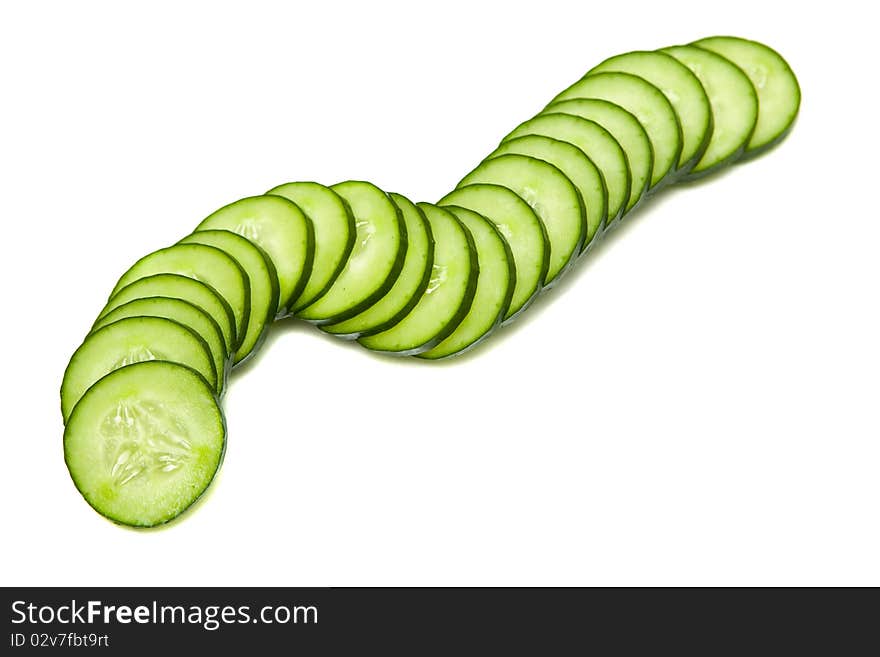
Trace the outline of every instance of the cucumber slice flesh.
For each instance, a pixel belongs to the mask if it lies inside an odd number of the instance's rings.
[[[479,275],[473,302],[469,311],[455,330],[435,347],[418,355],[419,358],[438,359],[462,354],[478,344],[492,333],[500,324],[509,306],[515,285],[516,270],[513,264],[513,255],[507,242],[492,222],[477,213],[461,207],[445,206],[469,229],[475,245],[479,264]]]
[[[269,190],[267,194],[282,196],[296,203],[312,221],[314,232],[314,257],[310,274],[302,292],[291,309],[292,314],[316,300],[330,287],[344,267],[354,245],[356,234],[355,219],[347,203],[331,189],[315,182],[294,182],[284,184]]]
[[[713,52],[694,46],[676,46],[662,49],[683,63],[696,75],[707,92],[713,116],[713,132],[707,148],[700,160],[691,170],[687,177],[693,178],[705,175],[735,161],[741,157],[754,131],[758,114],[757,96],[753,86],[744,72],[727,59]]]
[[[434,256],[429,284],[411,311],[398,323],[385,331],[358,339],[360,344],[372,350],[399,355],[413,355],[430,349],[438,344],[454,331],[469,311],[474,297],[479,273],[479,266],[474,243],[469,231],[451,212],[422,202],[420,206],[425,215],[435,240]]]
[[[263,251],[249,240],[236,233],[227,230],[207,229],[198,231],[180,240],[181,244],[203,244],[219,248],[235,259],[242,267],[247,275],[250,294],[250,311],[247,324],[240,344],[233,357],[234,364],[238,364],[255,350],[265,337],[266,332],[276,313],[279,301],[279,285],[277,275],[273,264]]]
[[[574,184],[581,196],[585,211],[587,229],[581,250],[582,254],[593,241],[594,237],[601,231],[607,220],[607,189],[601,171],[580,149],[567,142],[540,135],[529,135],[503,142],[486,160],[505,154],[517,154],[530,156],[548,162],[556,167]],[[455,212],[456,216],[461,220],[461,213]]]
[[[674,108],[660,89],[640,77],[620,72],[595,73],[583,78],[557,96],[545,111],[553,111],[552,107],[556,102],[578,98],[599,98],[618,104],[637,118],[649,136],[654,154],[651,187],[655,188],[675,173],[682,146],[682,133]]]
[[[246,238],[261,248],[268,256],[275,268],[279,284],[278,317],[287,314],[289,307],[296,303],[310,276],[315,250],[315,232],[311,221],[301,208],[288,199],[274,195],[268,196],[264,195],[241,199],[221,208],[207,217],[197,226],[196,231],[212,229],[228,230]]]
[[[654,51],[634,51],[609,58],[594,68],[588,74],[612,71],[628,73],[641,77],[660,89],[672,105],[679,120],[682,133],[682,146],[677,165],[677,170],[686,172],[698,162],[708,145],[712,130],[712,115],[707,95],[698,78],[684,65],[668,54]]]
[[[176,321],[197,333],[207,344],[213,358],[214,368],[219,378],[218,389],[222,389],[225,385],[229,356],[221,329],[215,320],[201,308],[187,301],[180,299],[155,296],[135,299],[119,306],[105,314],[97,320],[92,328],[92,332],[119,320],[130,317],[158,317]]]
[[[73,482],[86,500],[97,512],[118,523],[138,527],[149,527],[164,523],[178,516],[195,502],[209,485],[222,461],[226,434],[224,420],[214,393],[199,374],[182,365],[159,361],[131,364],[110,373],[91,386],[74,410],[64,431],[64,456]]]
[[[62,415],[66,423],[77,403],[88,388],[109,372],[132,363],[153,360],[166,360],[186,365],[200,374],[216,393],[220,391],[218,377],[208,345],[199,335],[179,322],[159,317],[133,317],[121,319],[90,333],[72,356],[64,375],[61,390]]]
[[[391,193],[390,196],[402,213],[407,235],[407,248],[402,270],[390,290],[371,306],[355,316],[340,323],[320,326],[322,330],[338,335],[353,338],[378,333],[396,324],[408,314],[421,297],[429,283],[432,271],[434,244],[429,225],[421,209],[402,195]]]
[[[626,154],[615,138],[603,127],[595,122],[575,116],[549,110],[523,123],[507,136],[502,142],[526,135],[542,135],[573,144],[588,156],[598,167],[603,175],[608,194],[608,223],[618,220],[627,206],[631,188],[631,177]]]
[[[530,206],[512,191],[499,185],[475,184],[454,190],[439,201],[437,205],[450,205],[463,207],[475,211],[490,220],[504,237],[511,249],[516,270],[515,290],[503,322],[508,323],[527,307],[541,289],[549,267],[549,242],[543,224]]]
[[[386,193],[371,183],[359,181],[347,181],[330,187],[348,203],[356,220],[356,241],[344,268],[330,288],[316,301],[297,312],[297,317],[320,324],[327,323],[337,323],[353,317],[371,306],[389,291],[398,277],[403,266],[407,248],[406,227],[400,210]]]
[[[164,297],[181,299],[190,302],[206,312],[216,321],[223,335],[226,353],[231,354],[234,348],[235,336],[235,320],[231,307],[215,289],[201,281],[176,274],[157,274],[139,279],[126,286],[113,295],[99,315],[98,321],[112,310],[133,300],[149,297]]]
[[[761,43],[736,37],[718,36],[703,39],[692,44],[723,56],[735,64],[748,76],[754,87],[758,98],[758,115],[755,128],[746,148],[746,155],[754,155],[778,143],[789,131],[798,113],[801,96],[799,85],[793,72],[786,61],[775,50]]]
[[[157,274],[177,274],[206,283],[218,292],[229,305],[235,320],[235,338],[234,347],[237,348],[244,335],[250,311],[250,291],[247,276],[238,262],[225,252],[215,247],[201,244],[179,244],[150,253],[137,261],[119,280],[110,296],[112,297],[123,288],[136,280]]]
[[[552,286],[571,265],[583,247],[587,233],[586,214],[581,196],[574,184],[555,166],[543,160],[518,154],[506,154],[487,159],[479,165],[460,182],[459,186],[481,183],[502,185],[513,191],[530,205],[543,223],[550,243],[550,261],[544,287]]]
[[[646,194],[651,181],[654,157],[650,140],[644,128],[635,116],[618,105],[601,99],[574,99],[557,103],[552,106],[552,111],[576,116],[593,121],[607,130],[620,145],[626,156],[631,178],[631,191],[623,214],[632,210]],[[584,196],[589,214],[589,204]]]

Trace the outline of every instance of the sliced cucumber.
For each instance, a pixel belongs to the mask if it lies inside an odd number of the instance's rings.
[[[181,240],[181,244],[203,244],[219,248],[231,256],[241,265],[248,277],[250,296],[250,311],[246,328],[240,345],[234,355],[233,361],[236,365],[251,354],[262,341],[268,328],[275,316],[279,301],[279,284],[275,268],[265,252],[245,237],[227,230],[206,229],[197,231]]]
[[[665,53],[653,51],[635,51],[609,58],[591,70],[587,75],[611,71],[628,73],[641,77],[660,89],[672,105],[678,118],[682,133],[682,148],[676,165],[679,172],[686,173],[698,162],[708,145],[712,130],[712,115],[707,95],[701,83],[691,71],[676,59]]]
[[[108,312],[98,319],[91,330],[97,330],[121,319],[132,317],[160,317],[176,321],[197,333],[207,344],[212,355],[215,370],[218,377],[218,389],[223,389],[230,359],[220,327],[210,315],[196,305],[181,299],[155,296],[135,299],[119,306]]]
[[[180,299],[190,302],[206,312],[216,321],[223,335],[227,355],[233,353],[235,338],[235,319],[231,307],[215,289],[198,280],[177,274],[157,274],[139,279],[126,286],[113,295],[99,315],[98,321],[114,309],[133,300],[149,297],[164,297]]]
[[[655,188],[662,182],[674,175],[682,147],[682,133],[675,110],[662,91],[642,78],[627,73],[609,72],[593,74],[583,78],[558,95],[544,111],[554,111],[551,106],[560,101],[581,98],[599,98],[618,104],[636,117],[643,126],[650,139],[654,155],[651,188]]]
[[[629,199],[624,210],[624,214],[633,209],[646,194],[651,181],[654,157],[650,140],[644,128],[635,116],[618,105],[601,99],[575,99],[557,103],[550,108],[554,112],[559,112],[576,116],[593,121],[607,130],[620,145],[625,153],[630,172],[631,184]],[[587,208],[589,214],[589,202]]]
[[[206,283],[219,293],[232,310],[235,322],[235,340],[233,346],[236,350],[245,334],[250,311],[250,290],[247,275],[238,262],[225,252],[215,247],[201,244],[179,244],[150,253],[137,261],[118,281],[110,296],[116,295],[121,289],[139,279],[158,274],[177,274]]]
[[[579,148],[595,163],[602,173],[608,193],[608,223],[618,220],[627,206],[631,188],[631,180],[629,166],[625,152],[610,132],[596,122],[568,114],[552,112],[548,111],[520,125],[502,141],[506,141],[525,135],[542,135],[570,143]]]
[[[587,227],[586,235],[581,250],[582,254],[604,226],[607,219],[607,190],[601,171],[580,149],[569,143],[540,135],[529,135],[503,142],[487,159],[507,154],[517,154],[531,156],[545,161],[557,167],[577,188],[584,204]],[[456,216],[461,220],[460,214],[456,212]]]
[[[418,301],[409,313],[394,326],[379,333],[360,338],[360,344],[372,350],[399,355],[413,355],[433,348],[454,331],[470,310],[479,276],[479,265],[475,246],[469,231],[451,212],[433,205],[421,203],[420,207],[424,213],[435,240],[434,256],[429,284]]]
[[[776,51],[761,43],[736,37],[717,36],[703,39],[692,44],[723,56],[739,67],[748,76],[754,87],[758,98],[758,116],[755,128],[746,148],[746,156],[755,155],[776,144],[787,135],[798,113],[801,95],[796,77],[786,61]]]
[[[109,372],[132,363],[150,360],[166,360],[189,366],[203,377],[216,393],[221,390],[213,359],[208,345],[199,335],[179,322],[159,317],[132,317],[119,320],[90,333],[71,358],[64,375],[61,390],[62,415],[66,423],[76,404],[89,387]]]
[[[703,176],[737,160],[744,153],[755,128],[758,114],[757,95],[749,79],[742,70],[721,55],[695,46],[676,46],[662,49],[683,63],[695,74],[705,89],[710,102],[713,118],[713,131],[707,150],[685,178],[691,179]]]
[[[338,323],[355,316],[371,306],[389,291],[397,279],[403,266],[407,248],[406,227],[400,210],[386,193],[371,183],[358,181],[348,181],[332,186],[333,190],[347,202],[356,220],[356,242],[343,270],[330,288],[318,300],[297,312],[297,317],[319,324]]]
[[[505,315],[504,322],[509,322],[525,309],[542,288],[549,267],[549,242],[543,224],[530,206],[511,190],[498,185],[474,184],[454,190],[439,201],[437,205],[450,205],[463,207],[474,211],[484,216],[494,224],[510,246],[516,270],[515,290],[509,307]]]
[[[279,185],[266,193],[284,197],[296,203],[311,220],[314,228],[314,259],[308,281],[291,310],[294,313],[317,299],[330,287],[344,267],[354,245],[356,234],[355,219],[346,202],[331,189],[315,182],[296,182]]]
[[[513,262],[513,255],[507,242],[492,222],[475,212],[461,207],[446,206],[470,232],[475,245],[479,264],[479,275],[473,301],[470,310],[455,330],[434,348],[417,355],[426,359],[439,359],[464,353],[489,336],[501,322],[509,306],[515,286],[516,271]]]
[[[72,413],[64,431],[64,455],[72,480],[87,502],[99,513],[116,522],[137,527],[155,526],[177,517],[197,500],[209,485],[222,461],[226,435],[225,423],[214,392],[196,371],[175,363],[153,361],[129,365],[106,375],[90,387]]]
[[[321,326],[324,331],[349,338],[355,338],[380,332],[395,325],[408,314],[421,297],[429,283],[432,272],[434,242],[429,225],[421,209],[401,195],[392,193],[390,196],[402,213],[407,235],[407,249],[402,270],[390,290],[371,306],[353,317],[340,323]]]
[[[196,231],[212,229],[228,230],[246,238],[261,248],[269,257],[275,268],[280,288],[277,315],[282,317],[295,304],[310,277],[315,250],[315,232],[310,218],[292,201],[277,195],[264,195],[241,199],[221,208],[207,217],[197,226]]]

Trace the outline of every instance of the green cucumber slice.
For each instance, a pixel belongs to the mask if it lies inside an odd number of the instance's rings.
[[[266,332],[276,313],[279,301],[279,284],[275,268],[265,252],[245,237],[227,230],[207,229],[198,231],[180,240],[181,244],[197,243],[219,248],[235,259],[247,274],[250,293],[250,311],[246,328],[240,344],[233,358],[233,363],[237,364],[253,353],[265,337]]]
[[[483,215],[493,223],[508,243],[513,255],[516,272],[515,290],[503,322],[508,323],[527,307],[542,288],[548,270],[550,252],[549,241],[543,224],[530,206],[511,190],[498,185],[475,184],[456,189],[441,199],[437,205],[448,205],[464,207]]]
[[[515,285],[516,271],[513,262],[513,255],[507,242],[492,222],[477,213],[462,207],[445,206],[445,210],[451,211],[470,232],[476,248],[479,266],[479,275],[473,301],[470,310],[455,330],[435,347],[416,356],[427,359],[439,359],[465,353],[487,338],[501,323],[511,301]]]
[[[98,321],[112,310],[133,300],[149,297],[165,297],[181,299],[190,302],[206,312],[216,321],[223,335],[227,355],[232,353],[235,340],[235,319],[231,308],[224,298],[212,287],[198,280],[177,274],[157,274],[139,279],[122,288],[112,296],[99,315]]]
[[[588,156],[602,172],[608,195],[608,224],[618,220],[622,215],[627,205],[631,189],[631,177],[626,154],[620,145],[610,132],[596,122],[563,113],[549,110],[525,122],[504,138],[503,142],[525,135],[542,135],[573,144]]]
[[[739,159],[744,152],[754,131],[758,115],[758,102],[755,90],[749,79],[741,69],[721,55],[695,46],[676,46],[661,49],[679,60],[695,74],[705,89],[709,99],[713,117],[713,132],[705,153],[684,179],[693,179],[715,171]]]
[[[601,171],[580,149],[567,142],[540,135],[529,135],[503,142],[487,159],[506,154],[517,154],[530,156],[547,162],[557,167],[578,189],[584,205],[587,227],[585,238],[581,250],[581,254],[593,243],[593,239],[603,228],[607,219],[607,190]]]
[[[219,467],[224,454],[226,435],[225,423],[214,392],[197,372],[181,365],[160,360],[129,365],[106,375],[89,388],[72,413],[64,431],[64,457],[72,480],[87,502],[100,514],[118,523],[138,527],[150,527],[170,521],[191,506],[207,488]]]
[[[315,182],[293,182],[280,185],[268,191],[267,194],[282,196],[296,203],[312,221],[314,229],[314,258],[310,274],[303,290],[291,310],[291,314],[313,302],[329,289],[344,267],[354,245],[356,234],[355,219],[346,202],[331,189]]]
[[[204,219],[194,230],[222,229],[241,235],[260,247],[268,256],[275,268],[279,284],[279,297],[277,316],[284,316],[296,302],[309,280],[315,252],[315,232],[310,218],[293,202],[280,196],[273,195],[269,196],[264,195],[241,199],[221,208]]]
[[[550,243],[550,261],[544,287],[552,286],[572,264],[583,247],[587,232],[586,214],[581,196],[574,184],[555,166],[541,159],[517,154],[504,154],[485,160],[461,180],[459,187],[480,183],[501,185],[509,189],[526,201],[542,221]]]
[[[360,338],[358,343],[369,349],[397,355],[413,355],[431,349],[453,332],[470,310],[477,284],[479,269],[475,245],[469,231],[450,211],[420,202],[419,207],[424,213],[435,241],[434,256],[429,284],[418,301],[407,315],[394,326],[379,333]]]
[[[407,248],[407,233],[401,211],[386,193],[371,183],[359,181],[347,181],[330,187],[348,203],[356,220],[356,242],[343,269],[329,290],[313,303],[298,311],[296,316],[320,325],[338,323],[355,316],[371,306],[389,291],[397,279],[403,266]]]
[[[218,388],[222,389],[225,385],[229,356],[220,326],[209,314],[199,307],[183,299],[155,296],[135,299],[119,306],[108,312],[98,319],[92,328],[92,332],[121,319],[131,317],[160,317],[176,321],[197,333],[208,345],[218,377]]]
[[[628,213],[637,205],[647,192],[651,181],[654,157],[650,140],[644,128],[635,116],[618,105],[601,99],[574,99],[557,103],[552,106],[552,111],[576,116],[593,121],[607,130],[620,145],[626,156],[631,178],[631,187],[629,199],[624,210],[624,214]],[[585,201],[589,214],[589,204],[584,196]]]
[[[389,291],[371,306],[355,316],[340,323],[321,326],[322,330],[347,338],[355,338],[378,333],[396,324],[408,314],[421,297],[431,278],[433,260],[434,242],[429,225],[421,209],[400,194],[391,193],[390,196],[402,213],[407,235],[407,248],[402,269],[397,279]]]
[[[697,163],[707,148],[712,131],[712,114],[706,92],[697,77],[685,66],[676,59],[665,53],[653,51],[634,51],[609,58],[591,70],[587,75],[610,71],[629,73],[641,77],[661,90],[672,105],[679,120],[682,133],[682,146],[676,167],[680,172],[685,173]]]
[[[178,244],[151,253],[138,260],[118,281],[110,296],[114,296],[123,288],[136,280],[157,274],[177,274],[206,283],[219,293],[231,308],[235,321],[235,340],[233,345],[236,349],[244,336],[250,311],[250,290],[247,275],[238,262],[225,252],[215,247],[201,244]]]
[[[203,377],[215,392],[220,392],[219,380],[208,344],[196,333],[179,322],[159,317],[131,317],[119,320],[90,333],[73,355],[65,371],[61,389],[61,404],[63,417],[66,422],[76,404],[89,387],[109,372],[132,363],[150,360],[166,360],[189,366]]]
[[[655,188],[675,173],[682,146],[682,132],[675,110],[664,94],[655,86],[640,77],[620,72],[595,73],[583,78],[558,95],[545,111],[553,111],[552,106],[559,101],[581,98],[599,98],[615,103],[633,114],[643,126],[650,139],[654,155],[651,188]]]
[[[754,86],[758,100],[758,115],[755,128],[746,148],[746,157],[758,154],[778,143],[788,134],[798,113],[801,97],[800,88],[794,73],[782,56],[770,47],[758,42],[730,36],[717,36],[703,39],[691,44],[714,52],[726,58],[743,70]]]

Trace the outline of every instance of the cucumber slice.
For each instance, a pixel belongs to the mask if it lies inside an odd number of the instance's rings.
[[[608,223],[618,220],[627,206],[631,188],[631,180],[629,166],[625,152],[610,132],[596,122],[570,115],[549,110],[525,122],[504,138],[503,142],[525,135],[542,135],[570,143],[577,147],[589,157],[602,172],[608,193]]]
[[[135,299],[119,306],[108,312],[98,319],[92,328],[92,332],[121,319],[132,317],[160,317],[176,321],[197,333],[208,345],[218,377],[218,388],[222,389],[225,385],[229,356],[221,329],[215,320],[201,308],[187,301],[180,299],[155,296]]]
[[[741,69],[722,56],[695,46],[674,46],[662,50],[685,64],[697,77],[705,89],[709,98],[714,124],[712,136],[705,153],[684,179],[693,179],[717,170],[739,159],[744,152],[754,131],[758,115],[758,104],[756,92],[749,79]]]
[[[310,277],[315,250],[315,232],[310,218],[293,202],[280,196],[267,196],[263,195],[241,199],[221,208],[204,219],[194,230],[222,229],[236,233],[246,238],[261,248],[268,256],[275,268],[279,285],[279,299],[276,316],[284,316],[301,294]]]
[[[207,488],[219,467],[224,453],[226,434],[224,419],[213,391],[196,371],[175,363],[154,361],[133,364],[111,372],[91,386],[74,409],[64,431],[64,456],[72,480],[85,499],[97,512],[118,523],[138,527],[150,527],[172,520],[193,504]]]
[[[513,255],[507,242],[492,222],[475,212],[461,207],[446,206],[470,232],[476,248],[479,265],[479,275],[474,298],[470,310],[455,330],[435,347],[416,356],[427,359],[439,359],[461,354],[471,349],[491,334],[500,324],[510,304],[515,286],[516,271],[513,262]]]
[[[578,116],[598,123],[609,132],[624,150],[630,170],[631,184],[629,199],[624,210],[624,215],[632,210],[646,194],[651,181],[654,157],[650,140],[642,125],[635,116],[618,105],[601,99],[575,99],[557,103],[552,106],[552,111]],[[589,204],[584,196],[585,201],[589,214]]]
[[[153,360],[166,360],[189,366],[203,377],[215,392],[220,392],[219,381],[208,345],[199,335],[179,322],[159,317],[132,317],[122,319],[90,333],[73,355],[65,371],[61,389],[61,406],[65,423],[76,404],[88,388],[107,373],[131,363]]]
[[[758,116],[755,128],[746,148],[746,156],[753,156],[775,145],[788,134],[798,113],[801,97],[799,85],[793,71],[779,53],[767,46],[758,42],[730,36],[717,36],[700,40],[691,44],[714,52],[726,58],[743,70],[754,86],[758,100]]]
[[[390,290],[371,306],[355,316],[340,323],[321,326],[322,330],[348,338],[355,338],[380,332],[395,325],[409,313],[421,297],[429,283],[432,271],[434,244],[429,225],[421,209],[401,195],[392,193],[390,196],[402,213],[407,235],[407,248],[402,270]]]
[[[412,355],[426,351],[437,345],[455,330],[470,310],[477,284],[479,269],[475,245],[469,231],[451,212],[429,204],[420,203],[419,207],[424,213],[435,241],[434,256],[429,284],[411,311],[398,323],[385,331],[358,339],[359,343],[368,349],[399,355]]]
[[[480,183],[501,185],[513,191],[530,205],[544,225],[550,244],[550,261],[544,287],[552,286],[570,266],[583,247],[587,232],[586,214],[581,196],[574,184],[555,166],[543,160],[516,154],[505,154],[485,160],[459,183],[459,187]]]
[[[118,281],[110,296],[115,296],[121,289],[139,279],[158,274],[177,274],[206,283],[219,293],[228,304],[233,314],[235,322],[235,334],[233,347],[237,348],[244,336],[250,311],[250,291],[247,275],[238,262],[225,252],[215,247],[201,244],[178,244],[151,253],[138,260]]]
[[[503,323],[508,323],[527,307],[541,289],[549,267],[549,241],[543,224],[530,206],[511,190],[498,185],[474,184],[454,190],[439,201],[438,205],[460,206],[475,211],[490,220],[504,237],[509,245],[513,255],[516,272],[515,290]]]
[[[400,210],[386,193],[371,183],[358,181],[348,181],[330,187],[347,202],[356,220],[356,241],[343,270],[330,288],[316,301],[297,312],[297,317],[319,324],[338,323],[355,316],[371,306],[389,291],[399,276],[407,250],[407,238],[406,227]]]
[[[684,65],[666,53],[651,51],[634,51],[609,58],[591,70],[587,75],[611,71],[628,73],[641,77],[660,89],[672,105],[679,120],[682,133],[682,148],[676,165],[679,172],[685,173],[697,163],[707,148],[712,131],[712,115],[707,95],[702,85],[695,75]]]
[[[219,248],[235,259],[247,274],[250,293],[250,311],[246,328],[240,344],[233,358],[233,363],[237,364],[253,353],[265,337],[266,332],[276,313],[279,301],[279,284],[275,268],[265,252],[249,240],[236,233],[225,230],[210,229],[198,231],[180,240],[181,244],[203,244]]]
[[[682,131],[674,109],[662,91],[642,78],[627,73],[615,72],[593,74],[583,78],[557,96],[545,111],[553,111],[552,106],[559,101],[581,98],[595,98],[607,100],[621,106],[635,116],[643,126],[650,139],[654,155],[651,188],[655,188],[675,173],[682,146]]]
[[[356,232],[355,219],[346,202],[332,190],[315,182],[294,182],[280,185],[268,191],[267,194],[282,196],[296,203],[312,221],[314,232],[314,259],[308,281],[291,310],[294,313],[317,299],[330,287],[344,267],[355,243]]]
[[[580,193],[585,211],[587,229],[581,252],[585,251],[604,226],[607,219],[607,190],[601,171],[580,149],[567,142],[540,135],[529,135],[503,142],[487,159],[507,154],[517,154],[530,156],[547,162],[555,166],[573,183]],[[454,213],[461,219],[460,213]]]
[[[234,347],[235,337],[235,320],[231,307],[215,289],[200,281],[176,274],[157,274],[139,279],[121,289],[112,296],[99,315],[98,321],[114,309],[133,300],[150,297],[160,297],[175,298],[190,302],[210,315],[217,323],[222,333],[227,354],[231,354]]]

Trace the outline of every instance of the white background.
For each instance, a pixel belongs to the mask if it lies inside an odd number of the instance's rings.
[[[877,411],[880,386],[880,219],[877,212],[876,40],[863,3],[802,3],[794,14],[769,2],[737,2],[718,9],[704,2],[543,2],[533,3],[365,3],[4,2],[0,11],[0,178],[3,300],[0,438],[0,585],[193,585],[880,585],[880,422]],[[223,469],[206,498],[180,521],[159,531],[128,531],[101,519],[76,493],[63,462],[58,390],[64,368],[118,277],[137,257],[180,238],[214,208],[286,181],[366,179],[420,201],[440,198],[510,130],[589,68],[611,54],[685,42],[719,32],[763,40],[787,56],[804,89],[801,116],[790,138],[772,153],[700,185],[667,190],[634,215],[557,289],[471,356],[437,365],[377,357],[295,323],[278,326],[255,363],[234,379],[225,399],[230,440]]]

